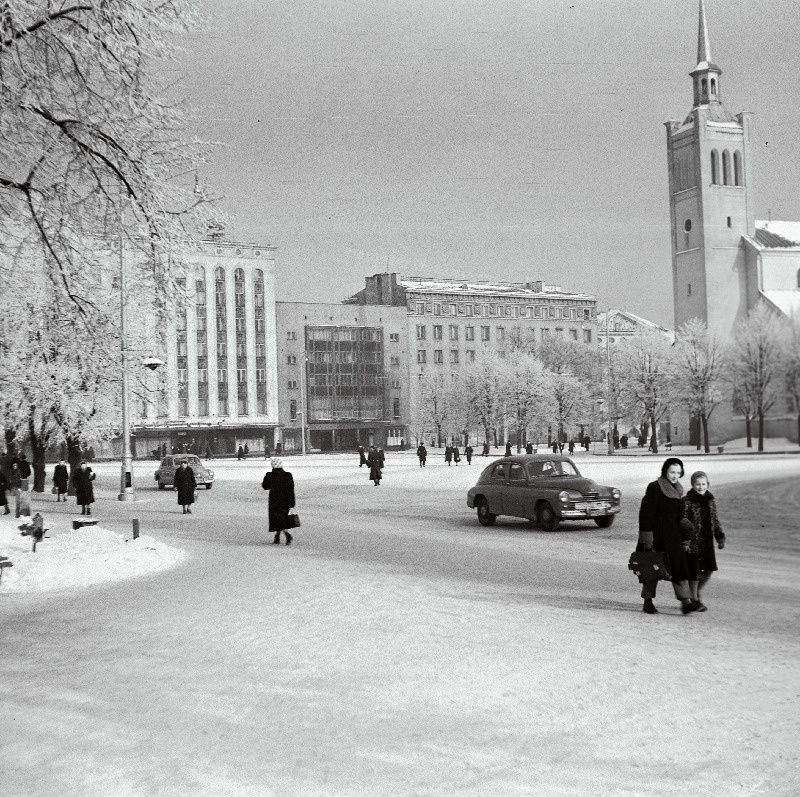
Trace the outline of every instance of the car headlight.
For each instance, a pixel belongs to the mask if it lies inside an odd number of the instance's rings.
[[[574,501],[579,500],[583,497],[579,493],[571,491],[566,490],[562,490],[559,494],[559,500],[563,503],[567,503],[570,501]]]
[[[611,491],[612,498],[617,501],[620,500],[621,496],[621,492],[618,488],[613,488]]]

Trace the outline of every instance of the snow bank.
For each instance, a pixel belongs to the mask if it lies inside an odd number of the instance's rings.
[[[130,578],[172,568],[185,558],[185,552],[143,535],[135,540],[98,526],[87,527],[63,532],[47,532],[45,538],[37,544],[36,552],[32,552],[32,538],[21,534],[19,526],[31,518],[13,519],[7,516],[0,519],[0,555],[8,557],[14,566],[3,569],[0,592],[36,592],[79,587]]]

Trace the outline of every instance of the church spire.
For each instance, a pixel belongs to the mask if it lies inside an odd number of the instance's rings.
[[[694,107],[719,105],[721,101],[719,79],[722,71],[712,60],[704,0],[699,0],[698,51],[698,63],[690,75],[693,79],[694,99]]]
[[[712,62],[710,44],[704,4],[704,0],[700,0],[699,11],[698,41],[697,60],[699,65],[705,63],[707,64]]]

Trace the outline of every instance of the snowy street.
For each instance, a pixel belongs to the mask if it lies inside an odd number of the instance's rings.
[[[638,504],[647,483],[657,477],[663,457],[575,457],[584,475],[623,490],[623,511],[609,530],[587,521],[546,532],[523,520],[500,517],[493,528],[482,528],[466,503],[466,492],[492,457],[448,468],[436,449],[423,470],[412,453],[388,453],[383,483],[376,489],[355,454],[284,459],[295,478],[301,526],[291,547],[270,545],[261,480],[269,464],[262,460],[210,462],[217,476],[212,491],[201,490],[191,516],[182,515],[173,492],[155,488],[155,462],[135,462],[137,503],[116,502],[119,464],[98,464],[94,514],[107,529],[126,533],[137,516],[144,534],[188,554],[174,569],[117,583],[41,594],[0,593],[0,750],[3,759],[2,792],[11,795],[554,795],[770,795],[800,794],[798,635],[800,552],[799,456],[687,457],[685,487],[693,470],[707,470],[728,541],[704,596],[709,612],[683,617],[669,585],[660,584],[656,617],[642,614],[637,579],[625,567],[636,540]],[[31,500],[55,536],[75,518],[75,505],[56,504],[47,492]]]

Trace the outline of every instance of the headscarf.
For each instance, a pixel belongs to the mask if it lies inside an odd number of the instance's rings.
[[[282,468],[282,459],[277,457],[273,457],[271,460],[271,465],[273,469],[277,469]]]

